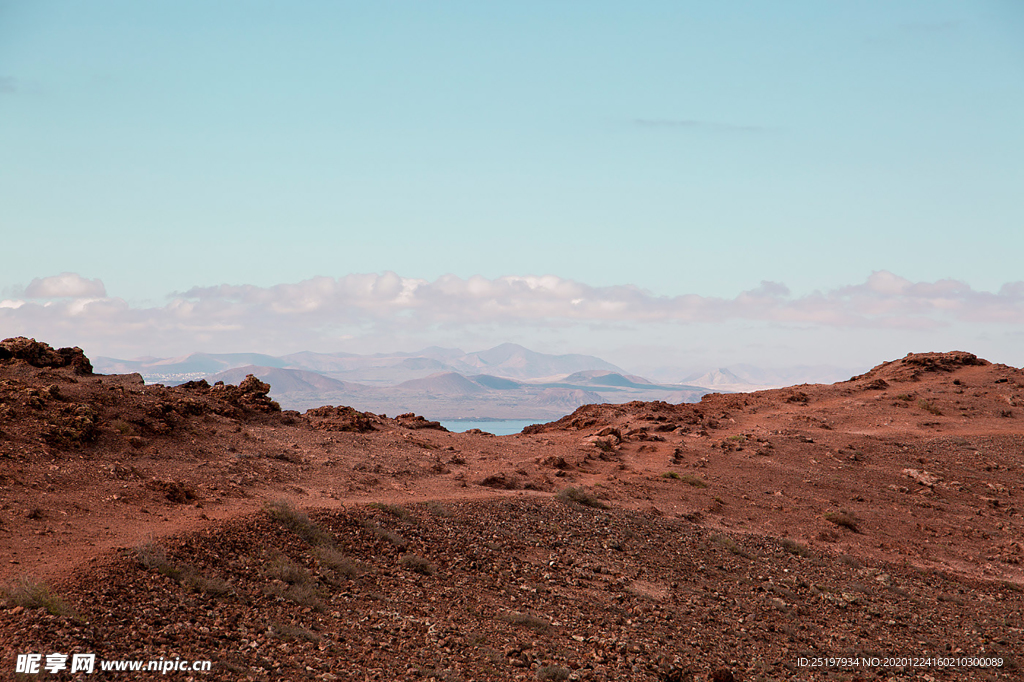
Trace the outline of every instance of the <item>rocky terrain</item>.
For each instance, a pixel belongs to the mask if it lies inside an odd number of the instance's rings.
[[[719,680],[1021,679],[1024,599],[1021,498],[1024,493],[1024,372],[958,352],[908,355],[846,382],[704,398],[695,404],[641,403],[584,406],[563,419],[500,438],[479,431],[455,435],[412,413],[390,418],[339,406],[283,412],[257,378],[219,385],[145,386],[138,375],[101,376],[78,349],[54,349],[27,339],[0,343],[0,578],[7,587],[0,617],[0,679],[38,679],[14,673],[16,653],[91,652],[108,659],[210,659],[210,673],[168,673],[177,679]],[[820,657],[878,658],[878,664],[809,666]],[[963,666],[964,659],[1000,659],[1001,666]],[[140,679],[145,673],[103,673],[105,679]]]

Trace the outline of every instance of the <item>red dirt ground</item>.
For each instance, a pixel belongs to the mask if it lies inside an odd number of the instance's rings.
[[[741,679],[1019,679],[1024,578],[1020,500],[1024,490],[1024,372],[963,353],[913,354],[843,383],[708,397],[696,404],[637,403],[587,406],[560,420],[510,437],[450,433],[412,414],[391,418],[338,408],[282,413],[256,379],[234,386],[145,387],[138,376],[94,376],[84,356],[24,340],[6,340],[0,364],[0,582],[43,580],[64,599],[69,615],[52,615],[11,588],[0,618],[0,678],[14,670],[14,653],[91,650],[111,658],[210,657],[215,670],[194,679],[711,679],[713,672]],[[863,654],[1003,657],[1004,667],[801,668],[799,657]],[[263,508],[268,501],[290,504],[276,519]]]

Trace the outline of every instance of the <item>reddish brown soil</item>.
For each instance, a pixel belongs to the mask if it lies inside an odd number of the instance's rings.
[[[1024,372],[961,353],[911,355],[844,383],[709,397],[694,405],[642,403],[590,406],[521,435],[451,434],[411,414],[393,419],[339,407],[282,414],[257,381],[237,387],[144,387],[136,376],[94,376],[77,356],[30,348],[0,362],[0,583],[28,576],[46,581],[77,616],[57,616],[10,602],[0,613],[0,678],[11,675],[15,652],[92,651],[108,658],[211,658],[215,671],[195,679],[539,679],[706,679],[723,667],[740,679],[1019,679],[1024,604],[1021,497],[1024,492]],[[810,670],[796,666],[799,656],[819,655],[998,655],[1007,662],[1000,668]],[[308,511],[323,535],[301,537],[260,510],[266,502],[281,501]],[[178,575],[139,563],[137,548],[161,546]],[[329,567],[324,547],[357,563],[353,576]],[[552,497],[571,486],[607,510]],[[280,577],[284,560],[307,569],[292,586]]]

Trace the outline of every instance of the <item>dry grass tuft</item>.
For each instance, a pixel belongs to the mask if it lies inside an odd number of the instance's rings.
[[[825,514],[824,518],[835,525],[846,528],[855,533],[860,533],[859,522],[853,514],[843,511],[838,512],[830,512]]]
[[[264,512],[272,519],[292,531],[310,545],[315,546],[332,544],[333,540],[330,535],[314,524],[304,512],[292,508],[288,502],[284,501],[268,502],[263,507]]]
[[[434,575],[436,568],[429,561],[424,558],[412,553],[409,553],[402,556],[399,561],[400,565],[409,570],[424,575]]]
[[[23,576],[10,585],[0,590],[0,596],[9,604],[22,607],[28,609],[45,608],[48,613],[55,616],[67,616],[74,617],[74,612],[61,598],[53,594],[45,583]]]
[[[600,509],[606,509],[607,505],[602,502],[593,495],[582,488],[572,487],[568,487],[559,492],[556,497],[562,502],[579,504],[580,505]]]

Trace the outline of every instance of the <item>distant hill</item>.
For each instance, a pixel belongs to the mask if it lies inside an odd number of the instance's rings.
[[[560,411],[564,410],[568,413],[583,405],[592,404],[599,404],[607,402],[600,394],[593,392],[579,389],[550,388],[540,391],[531,401],[532,405]]]
[[[864,370],[822,365],[818,366],[798,366],[787,368],[766,369],[750,365],[741,364],[720,368],[700,374],[696,373],[683,378],[683,383],[722,391],[745,392],[809,383],[832,383],[845,380]]]
[[[239,368],[235,368],[218,373],[207,378],[210,383],[221,381],[231,384],[237,384],[250,374],[271,385],[271,393],[274,397],[296,393],[320,393],[334,391],[341,391],[357,393],[365,391],[366,387],[355,383],[338,381],[314,372],[249,365]]]
[[[393,388],[397,390],[422,392],[436,395],[457,396],[478,394],[487,391],[485,387],[468,379],[460,374],[452,372],[445,372],[432,375],[428,377],[406,381]]]
[[[587,370],[605,370],[615,372],[624,372],[621,368],[593,356],[575,354],[553,355],[538,353],[517,344],[506,343],[485,351],[467,354],[452,364],[457,367],[461,365],[471,370],[485,370],[486,374],[518,379],[526,379],[556,376]]]
[[[557,355],[539,353],[516,344],[506,343],[487,350],[470,353],[457,349],[431,347],[410,353],[381,353],[370,355],[360,355],[348,353],[319,353],[304,351],[277,357],[252,353],[216,354],[196,353],[174,358],[140,358],[133,360],[99,357],[94,360],[95,370],[105,373],[139,373],[150,383],[176,384],[248,365],[315,372],[338,380],[364,383],[381,386],[394,386],[410,380],[425,378],[438,372],[455,372],[465,376],[481,374],[515,380],[528,380],[562,376],[589,370],[626,374],[623,370],[597,357],[577,354]]]
[[[144,377],[152,376],[162,380],[170,379],[173,383],[181,383],[174,380],[179,376],[193,378],[211,374],[235,367],[251,365],[280,368],[288,365],[285,361],[276,357],[254,353],[209,354],[204,353],[194,353],[183,356],[168,358],[154,358],[150,357],[133,360],[121,360],[112,358],[98,357],[94,363],[94,368],[98,371],[106,373],[141,373]]]
[[[710,389],[675,384],[663,386],[627,372],[599,358],[580,354],[552,355],[537,352],[509,342],[484,351],[467,353],[459,349],[432,347],[409,353],[384,353],[370,354],[300,352],[277,357],[252,353],[220,354],[195,353],[177,358],[139,358],[129,361],[98,357],[95,368],[100,372],[140,373],[148,383],[176,384],[202,378],[236,384],[249,373],[272,385],[270,395],[285,408],[302,410],[327,404],[348,405],[370,412],[392,414],[414,411],[435,419],[478,417],[540,419],[558,418],[587,403],[621,403],[635,400],[696,401]]]
[[[571,374],[560,381],[567,383],[577,383],[604,386],[614,386],[640,388],[661,388],[645,378],[634,375],[625,375],[620,373],[598,370],[589,370]]]

